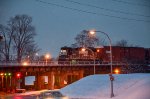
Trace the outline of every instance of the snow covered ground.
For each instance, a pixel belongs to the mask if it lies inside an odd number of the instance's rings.
[[[110,81],[108,75],[92,75],[87,77],[86,77],[76,82],[65,87],[60,90],[62,93],[70,97],[74,98],[78,98],[95,99],[110,99]],[[115,97],[111,98],[114,99],[150,99],[150,74],[138,73],[140,74],[122,74],[114,75],[115,78],[114,83],[114,93]]]

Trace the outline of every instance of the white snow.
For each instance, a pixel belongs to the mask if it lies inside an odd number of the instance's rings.
[[[92,76],[88,76],[78,81],[63,88],[60,91],[64,94],[72,98],[76,98],[97,99],[110,99],[110,83],[109,76],[107,75],[90,75]],[[150,74],[138,73],[140,74],[119,74],[113,75],[115,78],[114,83],[113,81],[114,87],[114,93],[115,97],[111,98],[114,99],[150,99]]]

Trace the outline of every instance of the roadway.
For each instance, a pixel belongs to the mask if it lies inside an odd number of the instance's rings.
[[[40,93],[41,95],[41,92],[45,92],[46,91],[47,92],[49,90],[42,90],[40,91],[30,91],[23,93],[17,93],[11,94],[1,93],[0,91],[0,99],[39,99],[39,97],[38,97]],[[68,98],[64,97],[66,98],[62,97],[63,98],[58,97],[55,97],[51,99],[77,99],[75,98]],[[51,91],[53,91],[52,89]],[[55,90],[54,89],[54,91],[55,91]],[[40,99],[41,99],[41,98],[40,97]],[[43,98],[42,97],[42,99],[43,99]]]
[[[36,96],[30,95],[5,95],[7,96],[0,97],[0,99],[37,99]]]
[[[38,94],[42,91],[32,91],[24,93],[19,93],[9,94],[0,92],[0,99],[37,99],[37,94]]]

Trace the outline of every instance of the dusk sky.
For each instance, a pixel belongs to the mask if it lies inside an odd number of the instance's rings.
[[[83,30],[95,29],[106,32],[111,38],[113,43],[120,40],[125,39],[131,44],[137,45],[143,47],[150,47],[150,0],[0,0],[0,24],[6,25],[6,24],[10,17],[14,17],[16,15],[27,14],[33,18],[33,26],[35,26],[37,35],[35,38],[35,40],[40,48],[43,49],[39,52],[42,54],[49,52],[53,57],[57,57],[59,53],[61,47],[65,46],[69,46],[76,41],[74,41],[75,36]],[[97,33],[98,36],[104,37],[103,34]]]

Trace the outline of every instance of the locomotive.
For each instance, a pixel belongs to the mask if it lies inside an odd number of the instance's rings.
[[[59,55],[58,60],[59,63],[67,61],[93,61],[94,58],[96,62],[101,62],[99,63],[105,62],[109,62],[110,60],[110,46],[96,47],[97,48],[92,47],[84,48],[87,50],[83,51],[82,52],[82,47],[79,47],[75,48],[64,46],[66,47],[61,47]],[[112,58],[113,62],[126,62],[138,64],[149,64],[150,62],[150,48],[138,47],[126,47],[116,46],[112,46]]]

